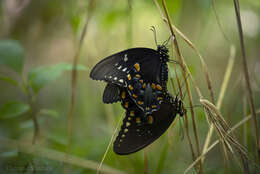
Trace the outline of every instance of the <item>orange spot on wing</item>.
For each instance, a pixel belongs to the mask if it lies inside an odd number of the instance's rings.
[[[139,63],[136,63],[134,66],[137,71],[140,71],[140,67]]]
[[[156,87],[160,92],[162,89],[163,88],[159,85],[156,85]]]

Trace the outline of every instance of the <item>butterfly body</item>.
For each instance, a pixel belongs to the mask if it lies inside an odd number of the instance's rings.
[[[162,102],[163,88],[160,84],[153,83],[148,81],[144,77],[141,73],[139,73],[140,69],[138,63],[136,63],[132,69],[129,72],[127,76],[127,81],[128,87],[127,85],[127,90],[130,96],[137,106],[145,112],[145,115],[150,114],[154,111],[158,110],[161,103]]]

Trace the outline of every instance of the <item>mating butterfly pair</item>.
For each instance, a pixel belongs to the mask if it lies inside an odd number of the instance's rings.
[[[123,51],[110,56],[102,60],[93,68],[90,74],[90,77],[95,80],[101,80],[108,83],[104,91],[103,98],[103,103],[113,103],[121,100],[122,107],[127,111],[120,131],[114,143],[114,152],[121,155],[133,153],[140,150],[153,142],[163,134],[168,128],[176,116],[176,114],[183,115],[182,101],[172,97],[168,92],[166,87],[168,79],[168,70],[167,63],[169,60],[168,49],[163,45],[158,45],[157,50],[146,48],[134,48]]]

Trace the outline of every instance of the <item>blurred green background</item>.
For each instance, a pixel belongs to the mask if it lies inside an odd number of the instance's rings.
[[[39,124],[39,133],[36,140],[36,144],[61,152],[66,152],[67,142],[67,129],[71,90],[71,66],[81,32],[86,19],[87,11],[90,1],[78,0],[1,0],[0,5],[0,120],[0,137],[32,143],[34,128],[33,115],[37,117]],[[125,113],[119,103],[111,105],[102,104],[102,94],[105,84],[89,79],[89,73],[92,67],[103,58],[120,51],[132,47],[147,47],[156,49],[153,34],[149,26],[155,26],[157,31],[157,38],[160,44],[170,36],[170,32],[163,21],[157,8],[152,0],[96,0],[93,9],[80,55],[74,118],[72,123],[71,154],[84,159],[100,162],[119,119]],[[210,0],[167,0],[166,2],[173,22],[196,46],[204,58],[211,76],[214,94],[217,100],[230,52],[230,43],[235,44],[237,50],[235,64],[223,103],[221,111],[228,123],[233,125],[243,118],[249,111],[245,93],[243,79],[242,62],[234,10],[233,1],[218,0],[215,7],[224,32],[229,41],[224,38],[213,11]],[[186,136],[182,139],[180,134],[185,130],[180,125],[178,116],[174,126],[154,143],[145,149],[148,159],[148,173],[159,174],[183,173],[192,161],[191,153]],[[247,58],[253,89],[256,108],[260,106],[260,61],[259,57],[260,47],[260,0],[241,0],[240,4]],[[63,173],[66,166],[71,173],[95,173],[95,171],[78,165],[70,165],[62,162],[20,152],[18,148],[0,148],[0,173],[19,173],[7,170],[5,166],[12,165],[22,166],[25,173],[33,173],[26,165],[32,166],[45,165],[51,167],[50,171],[35,171],[45,173]],[[103,164],[128,173],[144,173],[144,150],[128,156],[118,156],[110,149]],[[177,36],[181,51],[190,69],[204,96],[210,99],[198,57],[194,52],[181,38]],[[204,165],[204,173],[224,173],[222,150],[217,146],[207,156]],[[242,145],[247,147],[252,157],[254,156],[254,137],[251,129],[253,125],[249,123],[234,132]],[[208,129],[208,124],[201,107],[195,107],[196,117],[201,147],[203,145]],[[230,159],[228,167],[228,173],[242,173],[236,161]],[[197,94],[193,93],[194,104],[199,105]],[[170,76],[175,77],[171,68]],[[171,55],[172,59],[176,59],[176,55]],[[190,123],[190,132],[193,136],[192,129]],[[189,106],[185,98],[184,103]]]

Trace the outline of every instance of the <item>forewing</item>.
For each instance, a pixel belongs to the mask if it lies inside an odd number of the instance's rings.
[[[141,72],[142,73],[144,74],[144,78],[150,81],[157,81],[160,75],[160,60],[157,51],[149,48],[132,48],[112,55],[104,59],[97,64],[95,66],[92,70],[90,74],[90,77],[95,80],[102,80],[107,82],[116,84],[122,86],[126,86],[127,84],[126,85],[127,74],[134,64],[138,63],[140,64]]]
[[[176,111],[173,105],[168,102],[163,102],[159,110],[152,113],[152,115],[147,117],[147,119],[141,119],[145,117],[144,116],[142,111],[137,107],[135,109],[134,116],[130,109],[126,111],[126,116],[123,121],[123,124],[119,133],[115,141],[113,146],[114,152],[120,155],[125,155],[133,153],[142,149],[150,144],[160,137],[169,127],[176,116]]]

